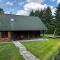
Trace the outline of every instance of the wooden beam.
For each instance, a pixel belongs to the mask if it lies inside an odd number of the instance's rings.
[[[29,30],[28,32],[28,40],[29,38]]]

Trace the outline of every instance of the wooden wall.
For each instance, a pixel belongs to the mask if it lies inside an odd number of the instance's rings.
[[[1,31],[0,33],[0,42],[12,41],[11,40],[11,32],[8,32],[8,37],[6,38],[2,38],[1,34],[3,33]]]
[[[8,37],[4,38],[3,39],[1,35],[2,33],[1,31],[0,34],[0,42],[2,42],[3,40],[3,42],[7,41],[18,40],[22,40],[35,38],[40,38],[41,36],[40,35],[40,31],[17,31],[15,32],[8,32]]]

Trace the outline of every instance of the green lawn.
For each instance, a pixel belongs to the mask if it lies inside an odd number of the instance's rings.
[[[18,50],[14,45],[13,43],[0,43],[0,60],[24,60],[21,55],[20,55]]]
[[[56,53],[56,52],[60,45],[60,39],[56,38],[57,39],[51,39],[51,38],[48,40],[46,40],[42,41],[44,40],[38,41],[34,41],[26,42],[22,42],[23,46],[24,44],[27,49],[28,50],[32,53],[37,57],[42,60],[51,60],[51,59]]]

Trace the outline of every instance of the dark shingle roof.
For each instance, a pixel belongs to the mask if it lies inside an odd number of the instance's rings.
[[[23,30],[47,30],[47,29],[40,19],[38,17],[28,16],[24,16],[16,15],[6,14],[4,15],[0,15],[0,31],[13,31],[20,30],[18,31]]]

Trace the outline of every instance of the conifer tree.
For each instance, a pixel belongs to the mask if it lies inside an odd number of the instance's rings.
[[[57,35],[59,34],[60,36],[60,4],[59,2],[57,9],[56,8],[55,19],[55,29],[54,34]]]

